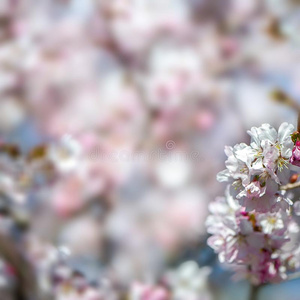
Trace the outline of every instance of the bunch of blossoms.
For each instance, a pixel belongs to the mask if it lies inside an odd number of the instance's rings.
[[[163,277],[160,284],[148,284],[137,282],[133,283],[129,292],[129,299],[132,300],[211,300],[212,296],[208,284],[208,277],[212,270],[208,267],[199,267],[195,261],[186,261],[177,268],[166,273]]]
[[[87,274],[82,272],[76,268],[74,268],[71,262],[71,253],[67,247],[60,247],[56,248],[51,245],[40,240],[34,236],[29,236],[25,243],[27,254],[37,275],[36,277],[39,296],[43,299],[48,299],[48,296],[55,300],[105,300],[103,299],[115,300],[116,298],[115,294],[112,290],[110,282],[108,279],[103,278],[92,283],[90,279],[86,276]]]
[[[267,123],[258,128],[254,127],[247,133],[251,136],[250,146],[243,143],[232,147],[226,147],[225,152],[228,157],[226,164],[226,169],[218,174],[217,179],[222,182],[229,182],[225,198],[217,198],[209,207],[210,213],[206,223],[208,232],[213,235],[208,239],[208,244],[217,252],[221,263],[233,264],[236,268],[236,277],[249,279],[253,285],[278,282],[288,279],[288,273],[300,267],[297,261],[298,251],[293,245],[293,240],[299,230],[297,225],[292,216],[293,209],[293,202],[286,197],[285,190],[291,188],[291,184],[286,185],[292,174],[292,164],[297,164],[297,145],[293,147],[297,140],[297,134],[293,134],[294,127],[284,122],[277,131]]]

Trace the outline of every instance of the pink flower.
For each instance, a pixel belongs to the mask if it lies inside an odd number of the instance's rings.
[[[213,234],[207,241],[209,246],[215,250],[219,257],[221,263],[231,264],[235,267],[243,265],[247,268],[241,270],[237,268],[238,277],[247,278],[254,284],[260,284],[268,282],[278,282],[285,279],[287,270],[285,267],[291,257],[295,257],[293,251],[286,250],[284,247],[291,239],[289,228],[293,223],[292,217],[287,209],[270,212],[261,212],[253,211],[249,212],[245,211],[245,207],[239,206],[237,207],[234,198],[233,200],[228,194],[226,198],[219,198],[209,206],[210,214],[207,219],[206,224],[208,233]],[[258,198],[262,201],[262,198]]]
[[[300,141],[297,141],[292,151],[292,155],[290,159],[290,163],[296,166],[300,167]]]
[[[167,300],[169,299],[168,292],[163,287],[159,286],[155,286],[144,284],[139,283],[135,283],[132,287],[129,299],[132,300]]]

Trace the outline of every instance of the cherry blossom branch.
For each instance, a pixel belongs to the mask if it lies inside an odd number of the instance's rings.
[[[272,99],[277,102],[288,106],[292,108],[296,111],[298,112],[297,129],[298,132],[300,132],[300,106],[298,102],[283,91],[279,89],[277,89],[273,91],[271,95]]]
[[[30,264],[18,248],[16,244],[8,237],[1,233],[0,234],[0,254],[5,261],[10,264],[14,271],[16,276],[17,281],[15,293],[15,299],[22,300],[38,300],[36,285],[36,280],[34,272]]]
[[[256,300],[258,299],[259,289],[260,291],[260,286],[258,285],[259,286],[255,285],[251,285],[250,288],[249,300]]]
[[[271,94],[272,99],[277,102],[285,105],[289,106],[297,111],[300,111],[300,106],[297,101],[292,98],[286,93],[283,91],[279,89],[275,89]]]
[[[295,189],[300,187],[300,180],[299,182],[291,183],[284,185],[280,186],[280,188],[278,189],[283,190],[288,190]]]
[[[261,287],[265,285],[261,285],[255,286],[257,285],[251,285],[250,287],[249,296],[249,300],[258,300],[258,295]],[[300,271],[298,271],[292,274],[288,275],[287,279],[284,281],[288,281],[298,279],[300,278]]]
[[[265,285],[252,285],[250,286],[249,295],[249,300],[258,300],[258,297],[260,289],[260,288]],[[300,271],[294,273],[289,275],[287,279],[284,281],[288,281],[298,279],[300,278]]]

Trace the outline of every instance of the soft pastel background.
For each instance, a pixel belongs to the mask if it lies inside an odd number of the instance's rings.
[[[65,162],[62,157],[53,157],[59,166],[59,171],[49,182],[39,177],[37,186],[25,192],[16,190],[12,183],[13,208],[28,226],[27,230],[14,239],[29,238],[35,251],[34,259],[44,259],[40,253],[44,247],[67,248],[69,253],[68,263],[92,281],[106,280],[113,283],[116,290],[129,290],[133,282],[157,282],[170,270],[189,260],[195,260],[202,266],[212,266],[207,288],[213,299],[247,299],[248,286],[246,282],[235,283],[230,278],[230,272],[218,264],[215,254],[206,245],[207,234],[204,226],[209,201],[224,194],[224,186],[216,181],[216,173],[224,168],[224,146],[249,141],[246,130],[266,122],[277,127],[284,121],[296,124],[296,114],[290,109],[272,101],[271,92],[280,89],[296,100],[300,100],[300,1],[284,0],[36,0],[0,0],[0,142],[17,144],[25,154],[37,145],[60,145],[65,143],[72,148],[72,156]],[[299,300],[299,281],[295,281],[263,288],[259,299],[280,299]],[[4,168],[0,173],[0,191],[7,190]],[[9,229],[9,235],[19,235],[14,230]],[[7,222],[0,222],[7,232]]]

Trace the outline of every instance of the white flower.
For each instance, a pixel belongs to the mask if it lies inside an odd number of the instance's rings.
[[[268,124],[263,124],[260,128],[252,127],[248,133],[251,137],[251,147],[256,150],[256,154],[257,158],[264,158],[263,162],[266,162],[275,169],[277,166],[281,171],[284,166],[288,164],[288,160],[292,153],[293,143],[291,139],[291,135],[294,130],[294,126],[287,123],[283,123],[279,128],[278,133],[273,127]],[[272,166],[271,162],[274,162],[274,166]]]
[[[244,190],[237,195],[237,198],[240,198],[245,196],[248,198],[252,198],[256,197],[257,198],[262,196],[265,194],[266,186],[264,186],[262,187],[259,181],[254,181],[256,182],[252,182],[245,187],[245,190]]]
[[[236,181],[236,183],[240,181],[247,182],[249,178],[250,163],[253,155],[253,151],[252,148],[242,143],[243,144],[238,144],[233,147],[225,146],[225,153],[228,158],[225,163],[227,169],[217,174],[217,180],[221,182],[227,181],[226,182],[233,180],[232,179]]]
[[[292,153],[293,143],[291,139],[291,135],[295,127],[284,122],[277,132],[273,127],[268,124],[264,124],[258,128],[254,127],[248,132],[251,137],[250,147],[244,143],[235,145],[234,147],[225,147],[225,152],[228,157],[225,163],[227,169],[221,172],[217,176],[217,180],[223,182],[223,181],[231,183],[230,192],[232,196],[237,198],[245,206],[247,210],[255,209],[261,211],[267,211],[273,209],[278,199],[274,196],[278,190],[278,185],[287,183],[289,170],[289,160]]]
[[[296,201],[293,206],[294,211],[297,216],[299,216],[300,214],[300,201]]]
[[[283,229],[287,226],[285,226],[285,221],[287,217],[286,214],[281,211],[276,213],[271,213],[259,214],[257,218],[258,224],[262,227],[262,231],[266,234],[271,234],[275,231]]]
[[[211,299],[208,291],[207,281],[208,277],[211,272],[211,268],[205,267],[200,268],[196,262],[192,261],[188,261],[180,265],[178,269],[169,274],[169,279],[172,291],[172,295],[174,300],[194,300]]]
[[[81,147],[79,143],[69,135],[64,135],[66,136],[63,136],[59,143],[59,144],[51,145],[49,154],[50,160],[52,160],[58,170],[62,172],[68,172],[75,169],[79,162],[79,158],[81,153]]]

